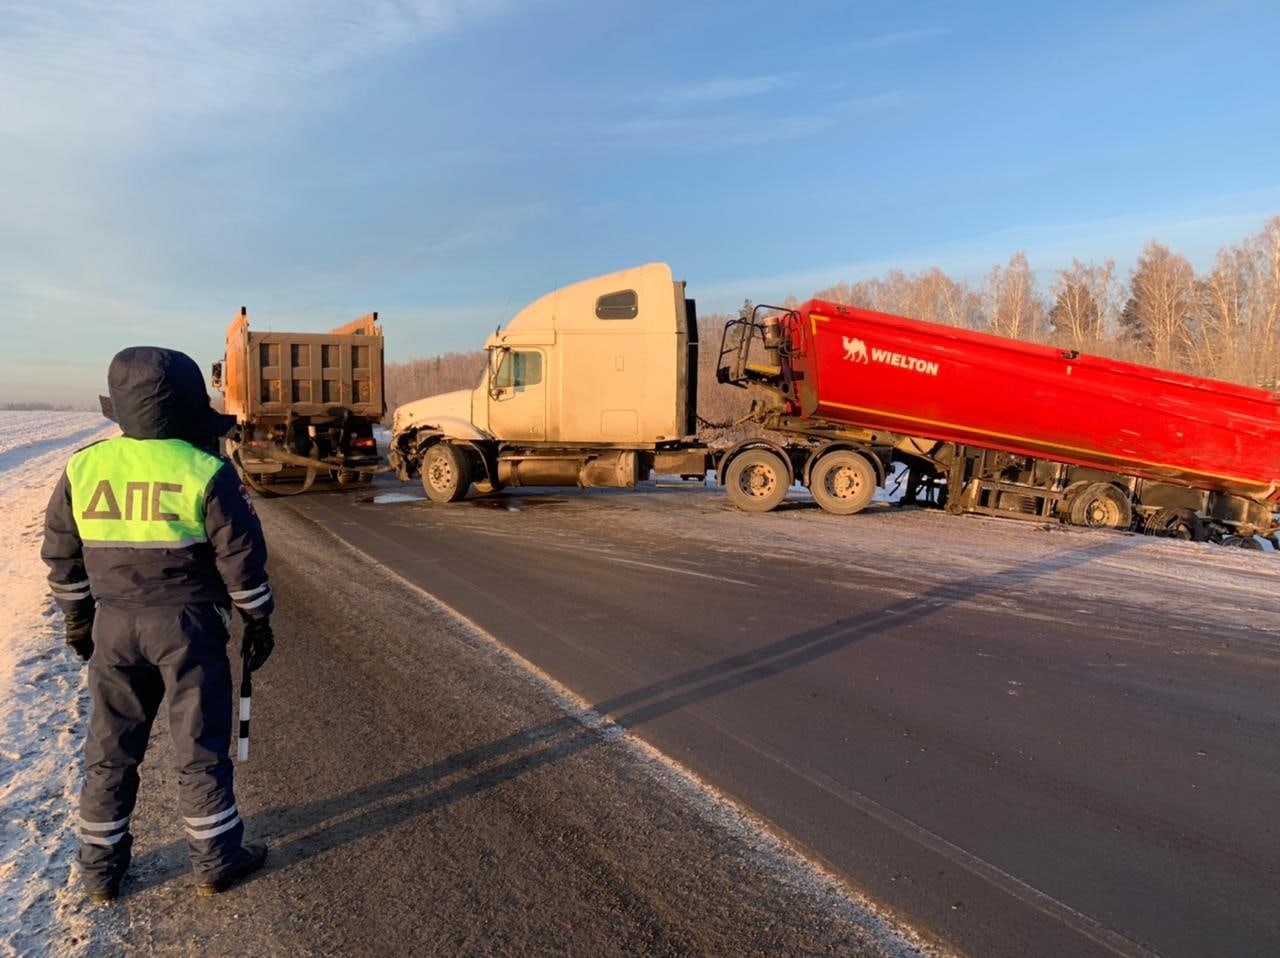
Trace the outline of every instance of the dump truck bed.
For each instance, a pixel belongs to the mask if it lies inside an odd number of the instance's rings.
[[[1280,394],[1256,389],[816,300],[798,306],[789,321],[790,356],[787,361],[801,415],[944,441],[974,445],[1243,496],[1258,501],[1280,501]]]
[[[228,328],[223,376],[224,410],[242,422],[258,422],[288,415],[314,417],[348,415],[377,421],[383,414],[383,341],[376,312],[328,333],[250,332],[244,312]]]

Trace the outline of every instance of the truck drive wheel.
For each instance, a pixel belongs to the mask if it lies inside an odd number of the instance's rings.
[[[1070,500],[1068,513],[1071,524],[1085,527],[1119,529],[1128,529],[1132,521],[1132,509],[1129,499],[1120,489],[1106,482],[1093,482],[1076,491]]]
[[[753,448],[740,453],[728,466],[725,476],[728,497],[737,508],[752,512],[767,512],[777,507],[785,498],[788,486],[788,471],[785,463],[771,450],[760,448]]]
[[[429,447],[424,454],[420,469],[423,487],[427,497],[431,501],[440,503],[455,502],[464,498],[471,485],[470,469],[467,455],[463,450],[449,443],[439,442]]]
[[[809,487],[813,497],[822,509],[835,515],[851,515],[864,509],[872,500],[876,487],[876,477],[875,470],[865,457],[848,450],[836,450],[822,456],[812,470]]]

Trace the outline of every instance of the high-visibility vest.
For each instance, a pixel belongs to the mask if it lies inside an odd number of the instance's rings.
[[[94,444],[74,454],[67,467],[73,514],[81,540],[86,547],[181,548],[207,541],[204,520],[204,498],[210,482],[225,462],[179,439],[138,439],[120,437]]]

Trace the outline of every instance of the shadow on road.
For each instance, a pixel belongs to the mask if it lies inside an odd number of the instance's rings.
[[[268,872],[397,826],[582,752],[651,721],[796,668],[892,629],[911,625],[961,601],[1013,587],[1134,548],[1141,540],[1118,536],[1092,546],[1057,553],[1019,566],[942,585],[885,607],[798,633],[596,703],[591,707],[518,732],[398,776],[308,804],[282,806],[247,817],[246,830],[250,835],[294,835],[273,847]],[[173,843],[138,858],[134,889],[162,883],[185,874],[185,844]]]

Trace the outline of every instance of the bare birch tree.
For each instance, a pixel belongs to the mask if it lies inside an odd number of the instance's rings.
[[[1248,257],[1250,282],[1246,348],[1249,361],[1247,382],[1252,385],[1273,389],[1280,389],[1280,215],[1269,220],[1258,234],[1246,240],[1245,247]]]
[[[990,331],[999,335],[1033,341],[1041,340],[1045,309],[1037,294],[1034,277],[1024,251],[1018,251],[1012,255],[1006,267],[995,266],[989,274],[984,295],[984,306]]]
[[[934,265],[914,275],[894,270],[882,277],[861,281],[852,285],[841,283],[814,294],[817,298],[949,325],[973,328],[981,325],[981,299],[965,282],[955,280]]]
[[[1247,330],[1250,294],[1249,262],[1246,252],[1241,246],[1220,250],[1212,270],[1196,285],[1199,321],[1195,338],[1193,369],[1196,373],[1215,378],[1244,381],[1249,378]]]
[[[1053,287],[1054,304],[1050,310],[1048,318],[1055,341],[1083,350],[1096,351],[1109,326],[1117,299],[1114,260],[1108,259],[1096,264],[1085,264],[1074,258],[1070,268],[1057,271]]]
[[[1194,271],[1187,259],[1154,239],[1145,246],[1131,275],[1130,284],[1131,296],[1120,319],[1132,338],[1146,355],[1140,358],[1161,368],[1178,369],[1185,368],[1194,348],[1196,295]]]

